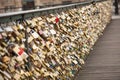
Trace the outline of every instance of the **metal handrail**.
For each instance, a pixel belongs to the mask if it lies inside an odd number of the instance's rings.
[[[9,20],[14,19],[12,18],[17,19],[21,18],[24,19],[25,15],[33,14],[37,12],[40,12],[38,13],[45,11],[54,10],[63,8],[74,7],[85,5],[94,3],[104,1],[108,1],[106,0],[93,0],[85,2],[81,3],[78,3],[66,5],[64,5],[53,7],[46,8],[40,9],[31,10],[25,11],[16,12],[8,13],[0,14],[0,22],[2,23],[3,21],[3,23],[8,21]],[[25,36],[25,40],[26,38],[25,44],[24,44],[26,49],[26,53],[29,54],[28,49],[29,49],[28,40],[28,35],[27,30],[28,26],[25,26],[25,32],[24,30]],[[28,59],[28,65],[27,63],[28,68],[31,68],[31,64],[30,57]]]
[[[26,15],[31,14],[37,13],[40,12],[38,13],[46,11],[55,10],[63,8],[73,7],[86,5],[91,4],[94,2],[97,3],[95,2],[108,1],[106,0],[91,0],[89,1],[88,1],[77,3],[65,5],[56,6],[52,7],[44,8],[32,10],[22,11],[15,12],[5,13],[0,14],[0,23],[1,22],[3,22],[3,20],[1,20],[1,19],[6,18],[10,18],[10,19],[14,17],[14,16],[18,16],[17,20],[18,18],[22,18],[24,15],[28,14]]]

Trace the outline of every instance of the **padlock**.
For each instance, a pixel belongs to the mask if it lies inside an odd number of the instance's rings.
[[[21,24],[17,24],[18,28],[18,29],[23,30],[25,29],[23,25]]]
[[[0,63],[0,68],[1,70],[5,70],[9,67],[7,65],[1,62]]]
[[[8,72],[4,71],[1,71],[0,69],[0,71],[7,79],[11,79],[12,78],[10,74]]]
[[[2,57],[2,62],[6,64],[9,64],[10,60],[10,57],[6,56]]]
[[[0,41],[3,37],[2,34],[0,34]]]
[[[50,18],[47,17],[46,19],[49,24],[51,22]]]
[[[24,53],[24,49],[20,48],[17,44],[13,49],[13,51],[17,54],[19,59],[24,59],[28,58],[28,55],[25,51]]]
[[[3,37],[7,37],[7,33],[3,32],[4,33],[1,33]]]
[[[14,31],[11,26],[8,26],[3,29],[7,32],[13,32]]]
[[[37,52],[39,48],[34,44],[32,47],[33,51],[36,52]]]
[[[33,30],[31,30],[30,33],[35,39],[39,37],[39,34]]]
[[[56,33],[57,32],[53,29],[50,30],[51,34],[55,35]]]
[[[24,23],[26,26],[25,22],[26,23],[28,24],[26,25],[31,25],[31,20],[27,20],[29,19],[25,20],[25,21]]]
[[[28,39],[28,43],[32,42],[34,38],[30,35],[29,35]]]

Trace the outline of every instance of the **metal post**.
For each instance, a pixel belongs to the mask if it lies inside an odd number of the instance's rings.
[[[115,6],[115,15],[118,15],[119,13],[118,2],[118,0],[115,0],[114,4]]]

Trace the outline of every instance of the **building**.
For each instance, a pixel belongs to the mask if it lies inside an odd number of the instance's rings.
[[[22,10],[22,0],[0,0],[0,11],[1,13],[6,12],[11,12],[15,11]]]
[[[68,4],[74,2],[78,2],[83,1],[85,0],[0,0],[0,13],[9,12],[19,11],[24,10],[33,9],[40,8],[44,7],[57,5],[64,4]]]

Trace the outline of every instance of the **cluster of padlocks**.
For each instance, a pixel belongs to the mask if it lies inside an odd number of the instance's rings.
[[[46,15],[39,16],[19,21],[7,23],[7,25],[5,24],[1,24],[0,31],[0,73],[5,80],[71,80],[73,76],[74,77],[76,73],[82,66],[85,62],[84,61],[86,57],[99,37],[102,33],[106,26],[109,22],[111,18],[111,1],[104,1],[106,2],[95,3],[97,4],[92,4],[81,7],[74,8],[65,10],[58,13],[53,13]],[[27,34],[28,39],[26,42],[26,36]],[[26,46],[24,43],[26,43],[27,42]]]

